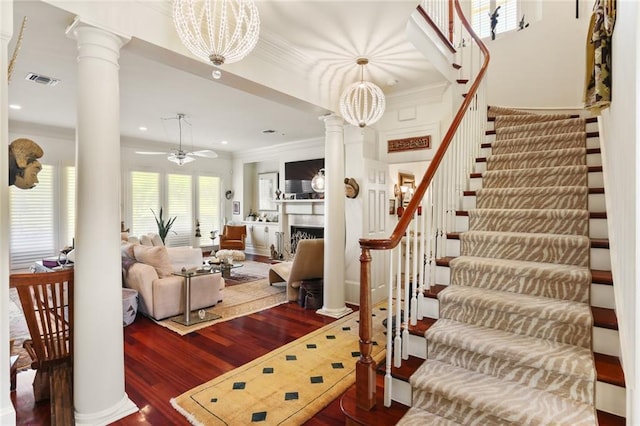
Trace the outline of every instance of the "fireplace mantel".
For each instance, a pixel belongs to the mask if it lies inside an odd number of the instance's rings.
[[[297,200],[276,200],[273,202],[282,205],[281,214],[314,215],[324,215],[324,199],[299,199]]]

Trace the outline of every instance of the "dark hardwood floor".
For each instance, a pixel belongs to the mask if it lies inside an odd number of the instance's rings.
[[[214,325],[182,337],[158,325],[145,317],[139,316],[134,323],[124,329],[125,375],[125,387],[128,395],[141,411],[115,423],[119,425],[137,425],[141,424],[160,425],[188,425],[188,421],[170,405],[170,399],[198,385],[267,353],[335,320],[318,314],[311,310],[305,310],[293,302],[254,314]],[[18,390],[11,395],[17,412],[17,423],[21,425],[49,425],[49,403],[34,404],[31,386],[33,375],[32,371],[18,373]],[[338,398],[305,424],[318,426],[341,425],[345,423]]]

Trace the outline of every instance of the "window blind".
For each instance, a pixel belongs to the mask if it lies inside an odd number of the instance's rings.
[[[220,215],[219,211],[220,199],[220,178],[208,176],[198,176],[198,210],[197,219],[199,220],[201,233],[200,246],[205,246],[210,245],[214,242],[210,238],[210,232],[214,230],[220,231]]]
[[[170,174],[167,177],[167,217],[177,217],[173,225],[172,230],[176,233],[170,232],[164,244],[171,246],[177,246],[192,245],[193,237],[195,231],[194,227],[192,177],[190,175]]]
[[[72,246],[75,236],[76,210],[76,194],[75,190],[76,184],[76,178],[75,167],[71,166],[64,167],[64,184],[65,192],[64,196],[66,201],[65,205],[66,207],[63,216],[66,227],[64,246]]]
[[[34,262],[56,254],[59,250],[56,246],[56,203],[55,166],[44,164],[38,175],[39,183],[33,189],[25,190],[18,189],[14,185],[10,189],[10,233],[11,269],[20,269],[27,268]]]
[[[151,209],[159,215],[160,199],[160,174],[153,172],[131,171],[131,202],[132,216],[131,235],[138,236],[149,233],[157,233],[158,229]]]

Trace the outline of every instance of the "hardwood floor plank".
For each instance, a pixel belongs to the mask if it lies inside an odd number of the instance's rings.
[[[294,303],[287,303],[268,310],[217,324],[184,336],[180,336],[142,316],[138,317],[135,322],[124,329],[125,390],[132,401],[139,407],[140,411],[115,423],[120,426],[137,425],[189,425],[188,421],[170,405],[170,400],[190,389],[270,352],[275,349],[336,320],[319,315],[312,310],[307,310]],[[12,393],[12,400],[16,407],[18,424],[44,425],[50,423],[49,403],[34,404],[31,385],[34,371],[18,373],[18,390]],[[339,398],[307,422],[307,425],[324,426],[344,424],[345,418],[340,409]]]

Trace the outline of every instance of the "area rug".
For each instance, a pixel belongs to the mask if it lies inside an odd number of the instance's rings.
[[[253,313],[279,305],[287,302],[286,293],[286,283],[270,285],[266,278],[262,278],[257,281],[250,282],[225,288],[223,291],[223,301],[212,307],[204,310],[210,313],[221,316],[219,319],[186,326],[169,319],[155,322],[181,335],[190,333],[220,322],[226,321]]]
[[[225,286],[228,287],[246,283],[259,280],[265,278],[264,276],[249,274],[237,273],[232,271],[230,277],[225,278]]]
[[[171,404],[194,425],[242,425],[257,422],[267,425],[300,425],[321,410],[355,383],[355,368],[359,355],[358,318],[359,313],[355,312],[225,374],[199,386],[171,400]],[[373,309],[373,346],[372,357],[378,362],[385,358],[385,338],[382,320],[386,317],[383,305]]]

